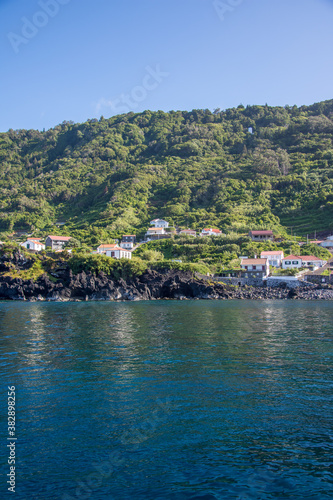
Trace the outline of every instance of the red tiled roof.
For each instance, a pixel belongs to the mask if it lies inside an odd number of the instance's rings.
[[[244,259],[241,261],[241,265],[266,265],[267,259],[257,258],[259,259],[250,259],[246,258],[248,259]]]
[[[204,228],[204,231],[208,231],[217,233],[221,233],[222,232],[218,229],[212,228]]]
[[[72,238],[71,237],[61,236],[55,236],[49,235],[48,238],[49,238],[53,241],[68,241]]]
[[[283,260],[302,260],[302,257],[301,256],[289,255],[290,256],[286,256]]]
[[[256,231],[250,231],[251,234],[256,236],[257,235],[273,235],[273,231],[269,230],[260,230]]]
[[[321,261],[324,259],[321,259],[315,256],[301,256],[303,262],[304,261]]]
[[[118,245],[115,244],[103,244],[99,246],[98,249],[101,249],[112,248],[112,249]]]
[[[278,250],[274,251],[265,251],[261,252],[261,255],[268,255],[266,256],[273,255],[283,255],[283,251],[279,251]]]

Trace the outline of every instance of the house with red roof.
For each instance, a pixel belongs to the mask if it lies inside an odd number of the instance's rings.
[[[20,245],[28,250],[40,251],[45,250],[45,244],[41,243],[41,238],[37,238],[29,237],[25,242],[20,244]]]
[[[301,256],[302,260],[302,267],[310,267],[314,269],[316,269],[324,266],[325,264],[326,266],[327,261],[322,259],[315,256]]]
[[[265,251],[261,252],[260,257],[261,258],[266,258],[268,261],[270,266],[275,267],[281,267],[282,260],[284,257],[284,251],[275,250],[273,251]]]
[[[187,234],[187,236],[191,236],[196,237],[196,231],[189,229],[184,229],[186,230],[181,230],[179,234],[186,236]]]
[[[245,258],[241,260],[242,277],[247,278],[266,278],[269,274],[269,262],[267,258]]]
[[[201,231],[200,236],[221,236],[224,234],[219,229],[213,228],[205,228]]]
[[[135,245],[136,241],[136,235],[123,235],[122,240],[120,244],[121,248],[126,249],[132,250]]]
[[[286,257],[282,259],[282,268],[285,269],[291,269],[304,267],[302,265],[302,258],[304,258],[300,256],[296,256],[291,254]]]
[[[101,244],[97,249],[97,253],[107,255],[105,256],[111,257],[117,259],[125,258],[127,259],[131,259],[132,257],[132,253],[130,250],[122,248],[115,244]]]
[[[264,241],[273,240],[274,237],[273,232],[274,231],[268,230],[252,230],[254,231],[250,231],[249,234],[250,238],[254,241]]]
[[[52,251],[59,251],[63,250],[66,244],[71,238],[72,237],[50,235],[46,238],[45,245],[46,247],[50,247]]]

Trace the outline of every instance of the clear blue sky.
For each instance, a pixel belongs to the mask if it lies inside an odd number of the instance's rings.
[[[189,110],[197,108],[224,109],[242,104],[297,105],[307,104],[333,98],[333,0],[219,0],[165,0],[0,0],[1,93],[0,131],[22,128],[50,128],[65,120],[82,122],[89,118],[109,117],[122,112],[145,110]]]

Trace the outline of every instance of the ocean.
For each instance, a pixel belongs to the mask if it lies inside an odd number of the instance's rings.
[[[152,500],[215,499],[242,500],[295,499],[328,500],[333,498],[333,386],[333,307],[331,302],[305,301],[193,301],[47,303],[0,302],[1,429],[3,458],[1,468],[0,498],[9,498],[10,479],[15,483],[15,500],[70,500],[77,499]],[[15,392],[15,406],[11,398],[11,409],[15,409],[15,438],[8,435],[7,412],[8,392]],[[10,455],[15,461],[15,470],[10,473]]]

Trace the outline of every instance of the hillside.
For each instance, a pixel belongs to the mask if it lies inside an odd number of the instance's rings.
[[[161,217],[176,225],[200,229],[204,226],[216,226],[227,232],[240,232],[269,227],[281,233],[292,231],[298,235],[333,229],[333,99],[310,106],[295,107],[242,106],[224,111],[216,110],[212,113],[208,110],[130,113],[106,119],[90,120],[82,124],[65,122],[48,131],[24,130],[11,130],[0,135],[0,232],[28,229],[39,235],[57,231],[55,222],[65,222],[60,233],[75,236],[91,245],[127,232],[143,233],[152,218]]]

